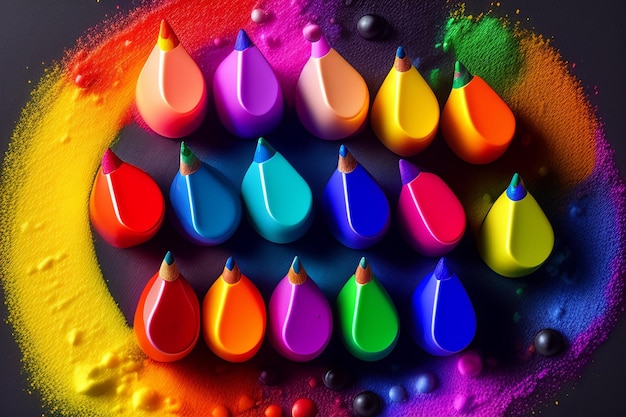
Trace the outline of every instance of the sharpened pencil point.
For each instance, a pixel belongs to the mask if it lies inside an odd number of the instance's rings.
[[[399,159],[399,168],[401,180],[403,185],[407,184],[412,181],[420,174],[420,170],[414,165],[403,159]]]
[[[165,256],[161,265],[159,272],[159,277],[165,281],[172,282],[179,278],[179,273],[174,257],[170,251],[168,251]]]
[[[373,275],[371,269],[368,264],[365,257],[362,257],[355,273],[355,279],[357,283],[363,285],[369,283],[372,279]]]
[[[123,162],[111,149],[107,149],[103,155],[102,162],[102,173],[106,175],[116,170],[121,166]]]
[[[161,22],[160,26],[158,42],[159,47],[162,51],[166,52],[171,50],[178,46],[180,42],[177,37],[173,30],[167,21],[164,18]]]
[[[270,159],[276,152],[272,146],[261,136],[258,141],[254,156],[254,162],[261,163],[266,161]]]
[[[180,166],[179,170],[182,175],[189,175],[195,172],[200,168],[201,162],[189,147],[184,142],[181,142],[180,155]]]
[[[509,199],[513,201],[518,201],[523,199],[526,195],[527,191],[521,178],[517,172],[513,176],[509,185],[507,188],[506,193]]]
[[[253,44],[249,37],[244,29],[240,29],[237,36],[234,48],[234,50],[241,51],[243,51],[248,48],[252,46],[253,46]]]
[[[463,65],[460,61],[455,61],[455,68],[453,82],[453,88],[461,88],[468,84],[472,80],[473,76]]]

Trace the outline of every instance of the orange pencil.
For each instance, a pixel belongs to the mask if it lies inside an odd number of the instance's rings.
[[[449,146],[461,159],[473,164],[485,164],[493,161],[500,157],[507,149],[514,135],[516,123],[513,113],[508,106],[496,92],[479,76],[471,75],[463,65],[457,61],[455,67],[453,87],[442,113],[441,120],[441,129],[444,137]]]
[[[259,291],[249,278],[242,274],[234,260],[231,256],[227,261],[222,274],[212,285],[205,296],[202,307],[203,335],[206,343],[215,354],[224,359],[233,362],[243,362],[253,357],[261,347],[266,328],[266,311],[264,301]]]

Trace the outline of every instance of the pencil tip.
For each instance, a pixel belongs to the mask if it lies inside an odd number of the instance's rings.
[[[355,278],[356,282],[363,285],[369,283],[372,279],[372,273],[371,269],[368,264],[365,257],[362,257],[355,273]]]
[[[292,262],[292,263],[291,267],[296,274],[299,274],[301,270],[301,263],[298,256],[295,256]]]
[[[309,24],[304,28],[303,32],[304,36],[311,44],[311,58],[320,58],[324,56],[329,52],[331,48],[326,39],[323,35],[321,28],[317,25],[313,24]]]
[[[270,144],[261,136],[258,141],[253,160],[258,163],[264,162],[270,159],[276,152]]]
[[[176,265],[175,260],[171,252],[172,251],[168,251],[165,256],[162,263],[158,274],[160,278],[166,281],[171,282],[177,280],[180,274]]]
[[[165,256],[164,258],[164,262],[171,266],[174,262],[174,257],[170,250],[168,251]]]
[[[453,88],[459,88],[463,87],[470,82],[473,77],[465,67],[460,61],[455,61],[455,68],[453,82]]]
[[[165,19],[162,19],[160,25],[158,43],[160,49],[166,52],[178,46],[179,42],[178,38],[169,24]]]
[[[395,69],[399,72],[405,72],[411,69],[412,65],[403,47],[399,46],[397,49],[394,64]]]
[[[189,175],[197,171],[200,166],[200,161],[190,148],[184,142],[181,142],[180,155],[180,171],[182,175]]]
[[[227,259],[222,275],[222,279],[229,284],[234,284],[240,281],[241,277],[241,273],[233,257],[232,256]]]
[[[108,148],[103,155],[102,160],[102,174],[108,174],[116,170],[122,165],[123,161],[109,148]]]
[[[322,36],[322,31],[319,25],[313,23],[306,25],[303,29],[303,37],[310,42],[317,42]]]
[[[159,34],[160,37],[164,39],[168,39],[172,30],[171,31],[171,27],[166,20],[167,19],[162,19],[160,23]]]
[[[253,46],[253,44],[249,37],[244,29],[240,29],[237,36],[235,44],[234,49],[238,51],[242,51],[252,46]]]
[[[299,285],[304,283],[307,279],[307,274],[302,265],[298,257],[299,256],[295,256],[292,263],[287,275],[289,282],[295,285]]]
[[[442,257],[438,262],[434,270],[433,274],[437,279],[441,281],[449,279],[453,274],[453,273],[449,266],[446,258]]]
[[[521,200],[526,196],[527,192],[521,177],[518,173],[514,173],[514,174],[508,187],[507,188],[506,193],[509,199],[513,201],[517,201]]]
[[[345,173],[349,173],[355,170],[358,164],[358,163],[354,157],[344,145],[340,145],[338,164],[337,168],[339,172]]]
[[[228,270],[232,271],[236,265],[234,258],[232,256],[227,259],[225,266]]]
[[[420,174],[420,170],[416,166],[409,162],[404,159],[400,159],[398,165],[399,163],[399,168],[402,185],[406,185],[412,181]]]

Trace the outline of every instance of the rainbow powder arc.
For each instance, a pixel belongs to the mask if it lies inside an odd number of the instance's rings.
[[[407,410],[437,414],[464,413],[481,417],[528,412],[531,394],[536,401],[555,392],[564,380],[575,377],[598,345],[605,339],[623,305],[626,241],[625,188],[616,171],[600,126],[577,81],[552,47],[540,37],[502,19],[488,15],[468,17],[463,10],[431,12],[445,26],[440,45],[430,45],[429,53],[442,61],[440,66],[428,68],[431,82],[440,96],[447,91],[451,54],[464,61],[470,71],[482,74],[509,104],[521,123],[512,151],[488,168],[457,166],[442,175],[459,193],[474,229],[501,189],[502,175],[509,167],[538,153],[542,156],[525,163],[526,181],[533,186],[551,214],[561,213],[555,221],[563,239],[575,242],[590,236],[616,236],[591,248],[588,257],[599,265],[575,264],[596,277],[593,281],[565,289],[573,298],[597,295],[604,301],[591,308],[562,304],[563,299],[537,294],[524,309],[527,323],[545,323],[545,310],[550,312],[549,324],[558,325],[569,338],[565,354],[548,362],[532,355],[526,344],[519,349],[519,364],[499,367],[491,360],[480,379],[458,375],[456,359],[437,361],[427,358],[425,364],[394,376],[360,375],[355,387],[333,394],[309,382],[322,371],[316,363],[295,368],[291,386],[276,389],[259,384],[257,364],[225,364],[200,349],[181,363],[161,364],[147,360],[137,346],[124,314],[111,294],[99,266],[89,225],[88,200],[94,175],[106,148],[115,143],[120,131],[132,123],[135,82],[145,58],[154,44],[160,19],[165,15],[188,51],[197,59],[205,74],[211,74],[241,26],[257,41],[284,84],[288,103],[310,47],[299,34],[306,23],[335,16],[341,5],[318,1],[291,2],[288,7],[276,0],[263,4],[274,16],[261,26],[250,23],[250,12],[258,5],[253,1],[208,3],[174,0],[147,5],[106,23],[83,40],[41,80],[14,133],[3,167],[1,197],[2,276],[10,317],[33,387],[41,391],[46,408],[61,415],[136,415],[141,412],[180,415],[257,415],[272,403],[285,407],[301,394],[312,398],[327,414],[348,415],[351,399],[358,389],[373,389],[381,395],[397,383],[409,387],[430,366],[439,376],[441,386],[436,396],[409,395],[408,402],[386,406],[382,414],[392,416],[406,415]],[[559,291],[576,252],[584,244],[559,244],[544,273],[556,279],[541,288],[549,294]],[[489,276],[481,285],[512,293],[518,285]],[[338,48],[342,46],[341,32],[334,23],[325,26]],[[526,324],[518,336],[522,344],[531,339],[533,326]],[[446,150],[438,146],[428,155],[446,157]],[[474,179],[470,187],[459,186],[469,174]],[[296,27],[281,27],[281,21],[298,22]],[[360,62],[362,72],[373,73],[366,63]],[[544,97],[541,107],[536,105],[538,97]],[[403,287],[392,287],[399,294]]]

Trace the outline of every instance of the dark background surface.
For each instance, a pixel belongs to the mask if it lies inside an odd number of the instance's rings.
[[[626,3],[617,1],[585,2],[578,0],[567,2],[547,2],[540,0],[510,1],[505,0],[497,13],[508,13],[534,31],[552,39],[552,43],[570,63],[577,63],[573,73],[580,79],[593,105],[597,106],[608,138],[615,150],[615,158],[622,174],[626,178],[626,123],[624,114],[626,91],[622,62],[623,43],[626,38],[626,26],[623,22],[626,10]],[[86,29],[114,15],[139,5],[139,1],[130,2],[67,0],[51,2],[28,0],[3,4],[4,11],[0,16],[0,38],[3,44],[3,56],[0,68],[0,139],[3,153],[22,109],[30,97],[30,92],[51,62],[62,57],[65,48],[73,46]],[[538,406],[534,413],[549,417],[570,416],[623,416],[626,412],[626,316],[623,316],[607,342],[596,351],[592,362],[583,373],[581,379],[567,384],[546,407]],[[0,416],[40,416],[42,412],[37,393],[29,394],[27,381],[21,370],[20,353],[11,335],[11,329],[6,324],[6,312],[3,304],[1,310],[2,322],[0,326],[0,387]],[[490,1],[470,1],[469,6],[485,4],[482,10],[488,10]]]

